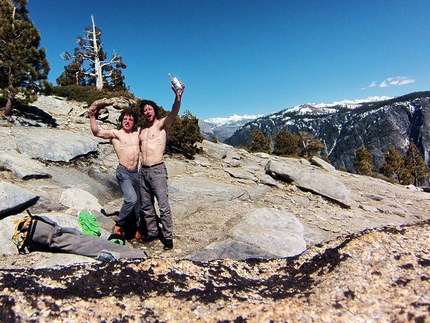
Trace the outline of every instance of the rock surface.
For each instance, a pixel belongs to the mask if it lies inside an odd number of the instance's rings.
[[[25,208],[52,218],[59,224],[79,228],[75,214],[82,209],[90,210],[96,216],[104,240],[110,232],[115,215],[102,215],[101,208],[108,214],[118,210],[122,203],[121,193],[115,179],[116,157],[110,145],[92,138],[84,106],[54,99],[42,101],[55,106],[43,109],[56,130],[40,124],[38,131],[22,126],[40,122],[20,116],[12,128],[0,127],[0,137],[5,144],[0,149],[0,183],[21,193],[2,193],[0,248],[0,321],[65,322],[75,321],[96,322],[287,322],[356,322],[429,321],[430,287],[430,195],[417,188],[391,184],[383,180],[337,171],[320,160],[310,162],[259,154],[250,154],[227,145],[205,141],[199,145],[204,152],[191,161],[178,156],[166,156],[169,178],[169,193],[175,226],[173,251],[163,252],[159,240],[144,245],[130,239],[127,244],[146,251],[151,257],[143,261],[125,260],[103,263],[78,255],[35,252],[20,256],[11,240],[15,220],[26,215]],[[44,149],[36,149],[28,154],[16,148],[39,140],[44,143]],[[49,156],[61,156],[62,161],[52,161]],[[328,194],[338,188],[343,194]],[[306,180],[301,174],[316,175]],[[113,126],[100,123],[101,128]],[[50,146],[58,151],[49,153]],[[279,169],[270,168],[279,163]]]
[[[364,233],[341,236],[324,246],[312,247],[296,258],[240,261],[222,260],[200,263],[172,258],[154,258],[143,261],[121,261],[104,264],[77,265],[59,268],[35,270],[27,269],[1,270],[0,316],[4,322],[72,322],[256,322],[429,322],[430,259],[428,249],[430,223],[426,221],[416,225],[368,230]]]

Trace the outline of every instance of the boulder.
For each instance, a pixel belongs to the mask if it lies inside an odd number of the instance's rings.
[[[304,239],[304,228],[294,215],[274,209],[264,208],[250,210],[237,225],[232,230],[231,237],[219,242],[213,242],[203,249],[187,257],[187,259],[198,261],[207,261],[215,259],[233,259],[240,260],[260,258],[266,259],[281,258],[295,256],[306,250],[306,243]]]
[[[265,169],[268,174],[276,174],[276,176],[288,182],[292,182],[301,189],[315,193],[336,201],[346,207],[351,207],[351,201],[348,189],[338,179],[327,172],[324,172],[314,167],[306,167],[300,166],[297,162],[287,158],[282,161],[271,160],[267,162]]]
[[[32,158],[46,161],[69,162],[79,156],[87,155],[92,152],[97,152],[98,139],[88,132],[80,132],[64,130],[50,129],[46,129],[35,127],[23,128],[25,127],[15,127],[12,132],[20,152],[27,155]]]
[[[23,211],[27,208],[35,204],[39,198],[39,196],[35,194],[21,188],[15,185],[5,182],[0,182],[0,219],[5,217],[11,215],[19,213]]]
[[[34,178],[52,177],[49,173],[47,168],[39,162],[34,160],[27,156],[19,153],[14,150],[10,150],[6,152],[3,152],[0,156],[0,167],[8,170],[13,172],[18,177],[25,180]]]

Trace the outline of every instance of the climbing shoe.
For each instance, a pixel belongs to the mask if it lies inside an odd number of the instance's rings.
[[[163,241],[164,247],[163,249],[165,250],[169,250],[173,249],[173,241],[170,239],[166,239]]]

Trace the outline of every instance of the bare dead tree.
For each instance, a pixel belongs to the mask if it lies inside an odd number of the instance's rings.
[[[94,82],[98,90],[102,89],[107,79],[111,77],[114,70],[119,68],[126,68],[126,65],[122,61],[122,56],[114,52],[110,61],[106,60],[106,55],[102,47],[101,37],[102,31],[96,27],[93,14],[92,16],[91,14],[92,26],[85,29],[86,37],[77,36],[77,42],[80,47],[75,49],[74,55],[72,55],[67,52],[62,53],[61,56],[64,60],[79,59],[90,62],[89,67],[83,70],[83,74],[89,79],[88,83],[90,84]]]

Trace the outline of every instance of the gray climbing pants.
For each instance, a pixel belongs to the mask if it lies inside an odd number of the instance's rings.
[[[158,236],[158,218],[161,223],[162,227],[161,231],[164,239],[173,239],[173,223],[170,204],[168,198],[168,186],[167,181],[168,177],[166,165],[163,162],[152,166],[146,166],[142,165],[140,171],[140,182],[139,180],[142,209],[147,231],[149,236]],[[157,216],[155,205],[155,199],[157,200],[159,212],[159,219]]]
[[[123,193],[124,199],[123,204],[115,221],[118,226],[124,226],[128,222],[131,217],[135,218],[135,224],[139,226],[141,206],[140,208],[139,185],[139,176],[137,170],[131,170],[119,164],[116,170],[116,177]]]

